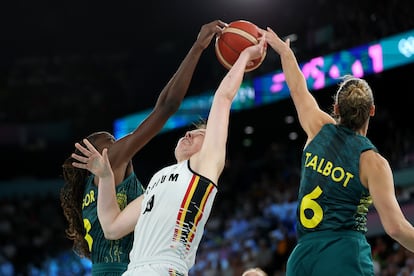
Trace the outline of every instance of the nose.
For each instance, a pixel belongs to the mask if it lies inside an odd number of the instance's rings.
[[[185,135],[186,138],[191,138],[191,132],[189,131],[187,131]]]

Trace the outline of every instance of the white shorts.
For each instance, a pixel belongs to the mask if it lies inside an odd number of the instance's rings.
[[[175,270],[166,264],[147,264],[139,266],[132,268],[128,268],[128,270],[123,273],[122,276],[176,276],[188,276],[188,272],[186,273],[181,273]]]

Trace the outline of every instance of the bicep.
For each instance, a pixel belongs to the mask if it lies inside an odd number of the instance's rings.
[[[197,172],[207,177],[216,183],[224,167],[226,152],[226,147],[228,134],[229,116],[231,103],[228,99],[221,97],[215,97],[207,122],[206,133],[202,147],[198,156],[199,156],[196,166],[198,167]]]
[[[361,162],[361,168],[363,172],[363,180],[366,184],[372,197],[373,203],[379,215],[382,224],[386,232],[404,218],[395,195],[394,183],[391,169],[387,161],[377,153],[371,151],[364,153]]]

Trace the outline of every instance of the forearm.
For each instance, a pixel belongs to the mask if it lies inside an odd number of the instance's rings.
[[[175,113],[178,109],[183,99],[187,92],[196,67],[198,63],[202,53],[204,49],[196,41],[193,45],[189,51],[173,76],[169,81],[162,91],[156,103],[156,107],[164,107],[169,114]]]
[[[401,222],[393,224],[393,225],[388,227],[384,227],[387,234],[390,236],[404,247],[409,250],[409,251],[414,252],[414,227],[404,218]]]
[[[242,52],[237,60],[227,73],[221,82],[218,88],[216,93],[222,93],[224,97],[230,101],[234,101],[233,100],[238,91],[243,80],[245,69],[249,60],[248,53]]]
[[[97,209],[98,217],[105,235],[106,236],[111,232],[115,221],[121,211],[117,202],[114,179],[113,176],[108,176],[99,179]]]
[[[292,97],[294,97],[299,94],[304,92],[308,92],[305,78],[299,66],[296,58],[291,48],[287,49],[280,55],[281,59],[282,67],[285,77],[288,86]]]
[[[414,252],[414,238],[412,226],[410,224],[410,229],[405,229],[408,230],[403,232],[406,232],[402,235],[398,236],[399,235],[392,237],[397,241],[401,244],[401,245],[407,249],[412,252]]]

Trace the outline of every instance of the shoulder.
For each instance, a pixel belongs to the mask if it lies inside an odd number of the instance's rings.
[[[386,167],[389,167],[389,163],[388,160],[375,150],[371,149],[363,152],[360,157],[360,163],[373,169],[382,169]]]
[[[386,179],[392,175],[392,173],[388,160],[379,153],[374,150],[367,150],[361,154],[360,159],[360,176],[362,183],[368,183],[368,179],[378,179],[379,178]]]

